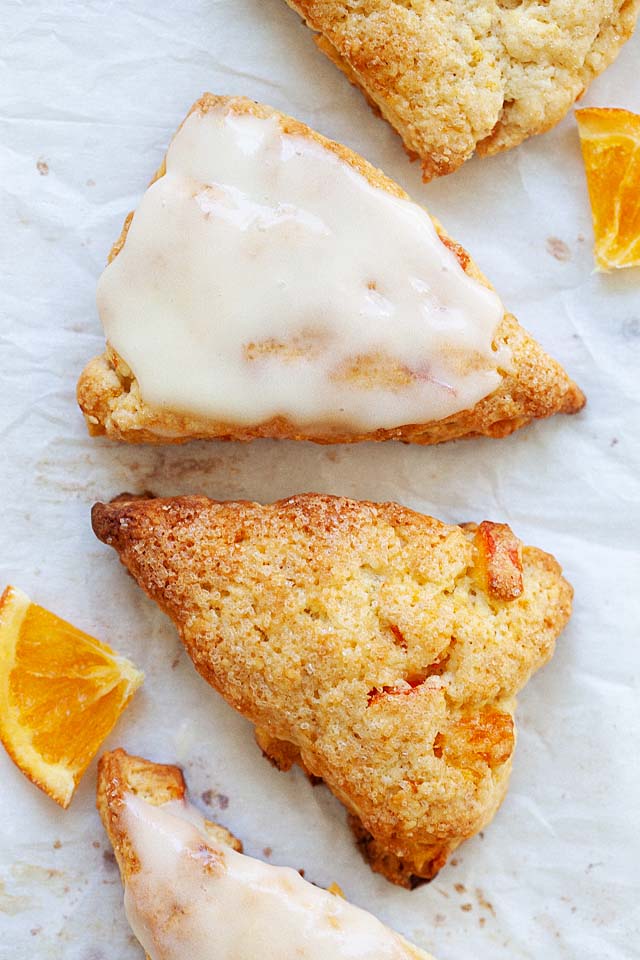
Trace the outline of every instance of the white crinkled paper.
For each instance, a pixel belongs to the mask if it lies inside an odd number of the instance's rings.
[[[2,389],[0,411],[2,466],[1,580],[19,585],[38,601],[131,657],[146,673],[146,682],[107,743],[184,766],[194,800],[242,838],[249,853],[304,869],[307,878],[324,885],[336,880],[351,900],[371,910],[442,960],[513,960],[519,958],[614,960],[640,956],[639,640],[638,629],[640,270],[607,276],[593,273],[590,216],[574,118],[498,158],[471,162],[454,175],[424,186],[396,136],[317,49],[296,15],[280,0],[145,2],[4,0],[0,21],[0,186]],[[503,441],[473,440],[423,450],[395,444],[326,448],[282,442],[192,444],[181,448],[128,447],[88,437],[74,398],[76,378],[88,358],[102,351],[103,339],[94,304],[96,281],[126,213],[136,205],[174,130],[193,101],[204,91],[244,95],[270,103],[363,153],[432,210],[472,253],[517,316],[568,369],[589,396],[584,413],[537,424]],[[338,801],[298,773],[279,774],[262,758],[247,724],[197,677],[170,624],[90,531],[91,502],[147,488],[164,495],[194,492],[268,500],[311,489],[379,500],[392,499],[450,521],[488,518],[509,523],[522,538],[557,554],[576,590],[575,613],[551,663],[534,678],[519,699],[519,740],[510,793],[490,828],[464,846],[434,882],[409,893],[372,874],[357,852]],[[0,756],[0,957],[15,960],[134,960],[142,955],[124,919],[120,882],[94,806],[95,763],[90,767],[69,810],[64,812],[26,781],[2,752]],[[588,92],[584,103],[640,109],[639,35]]]

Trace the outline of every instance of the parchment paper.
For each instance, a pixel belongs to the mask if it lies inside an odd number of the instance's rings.
[[[249,853],[298,868],[319,885],[337,881],[348,895],[443,960],[524,958],[610,960],[640,956],[638,605],[640,271],[608,276],[593,274],[590,216],[574,119],[498,158],[471,162],[457,174],[425,186],[393,133],[314,46],[310,35],[281,0],[198,0],[143,2],[4,0],[0,17],[0,178],[2,259],[1,578],[132,658],[146,673],[146,682],[107,743],[184,766],[194,799],[242,838]],[[476,440],[423,450],[392,444],[329,449],[306,444],[259,442],[252,445],[193,444],[180,449],[144,449],[89,439],[74,399],[75,381],[85,362],[104,347],[94,302],[96,281],[126,213],[136,205],[173,132],[193,101],[204,91],[242,94],[271,103],[365,154],[432,210],[472,252],[508,305],[581,384],[590,399],[584,414],[539,423],[504,441]],[[510,793],[490,828],[464,846],[433,883],[409,893],[372,874],[355,849],[342,808],[323,787],[313,788],[300,773],[280,774],[261,758],[250,729],[195,673],[170,625],[89,530],[92,501],[147,488],[164,495],[200,492],[219,498],[273,499],[309,489],[375,499],[392,499],[450,521],[488,518],[508,522],[521,537],[558,555],[576,589],[575,614],[551,661],[519,698],[519,740]],[[13,959],[134,960],[143,956],[125,922],[119,878],[94,806],[95,763],[89,770],[66,813],[28,783],[0,750],[0,956]],[[640,109],[639,35],[588,92],[584,103]]]

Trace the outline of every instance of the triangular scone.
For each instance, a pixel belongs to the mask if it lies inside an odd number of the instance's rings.
[[[502,437],[536,418],[579,411],[585,400],[580,390],[504,308],[467,253],[392,181],[358,155],[269,107],[248,100],[207,95],[197,102],[174,138],[164,161],[135,214],[128,217],[98,287],[98,305],[107,340],[106,353],[90,362],[78,383],[78,399],[91,433],[133,442],[178,442],[199,438],[250,439],[258,437],[305,439],[323,443],[394,439],[427,444],[478,434]]]
[[[139,584],[171,617],[196,668],[236,709],[255,723],[259,745],[283,770],[298,762],[312,777],[322,778],[352,814],[353,827],[372,866],[394,882],[409,886],[435,875],[452,851],[491,820],[506,792],[515,738],[513,717],[516,693],[549,657],[571,611],[572,590],[552,556],[522,544],[505,524],[450,526],[393,503],[377,504],[309,493],[265,506],[249,502],[215,502],[199,496],[170,499],[122,499],[94,506],[91,519],[97,537],[114,548]]]
[[[640,6],[639,0],[550,0],[540,4],[515,0],[372,0],[286,0],[315,32],[317,45],[363,92],[371,104],[399,133],[411,158],[421,158],[424,180],[453,172],[476,151],[485,156],[510,148],[558,123],[595,77],[611,63],[633,31]]]
[[[97,805],[105,828],[115,852],[125,892],[125,906],[132,929],[147,952],[147,960],[245,960],[301,960],[363,960],[434,960],[362,909],[347,903],[338,892],[328,892],[304,880],[296,870],[269,865],[244,855],[240,842],[221,826],[206,820],[187,800],[185,783],[180,768],[153,763],[118,750],[103,755],[98,768]]]

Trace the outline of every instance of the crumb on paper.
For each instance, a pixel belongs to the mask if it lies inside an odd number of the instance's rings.
[[[272,853],[273,852],[271,847],[268,846],[263,848],[263,855],[268,858],[271,857]]]
[[[49,167],[47,162],[41,157],[36,163],[36,167],[41,176],[45,176],[49,174]]]
[[[481,908],[489,912],[492,916],[496,916],[495,910],[491,902],[487,900],[481,888],[476,888],[475,892],[478,903]]]
[[[95,839],[92,843],[92,845],[95,849],[99,849],[101,846],[101,845],[100,841],[96,840]]]
[[[571,260],[571,252],[569,246],[564,241],[556,237],[552,236],[547,238],[546,243],[546,249],[557,261],[565,262]]]
[[[103,858],[104,864],[109,868],[113,868],[116,864],[116,858],[114,853],[110,850],[103,850]]]
[[[220,810],[224,810],[228,808],[229,804],[229,799],[227,795],[217,793],[212,789],[207,789],[201,793],[201,800],[206,806],[211,807],[215,801]]]
[[[53,849],[59,849],[62,847],[62,843],[60,839],[56,839],[53,843]]]
[[[454,884],[454,889],[457,893],[461,894],[466,892],[466,887],[461,883],[458,883]]]
[[[467,902],[461,905],[460,909],[465,912],[469,912],[473,910],[473,906],[472,904]]]

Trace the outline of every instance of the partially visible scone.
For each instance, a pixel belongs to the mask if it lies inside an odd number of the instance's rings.
[[[215,956],[216,960],[295,960],[303,956],[313,960],[356,960],[365,956],[371,960],[434,960],[430,956],[362,910],[347,903],[335,883],[326,891],[304,880],[297,871],[267,864],[242,855],[242,844],[224,828],[205,819],[187,800],[185,782],[179,767],[157,764],[118,749],[103,756],[98,768],[97,805],[120,869],[128,919],[150,960],[179,960]]]
[[[154,806],[186,800],[186,787],[182,771],[176,766],[156,763],[127,753],[120,748],[102,755],[98,765],[96,805],[113,848],[124,884],[138,868],[136,853],[122,821],[122,812],[126,795],[131,794]],[[242,843],[222,826],[212,821],[204,821],[207,832],[213,840],[231,847],[238,852],[242,852]]]
[[[137,212],[128,216],[100,284],[100,310],[108,339],[105,353],[89,362],[78,381],[77,397],[90,433],[128,442],[178,443],[194,439],[250,440],[261,436],[332,443],[393,440],[429,445],[476,434],[502,438],[537,418],[580,411],[586,399],[564,370],[503,308],[469,254],[385,175],[354,152],[269,107],[248,100],[206,94],[193,107],[168,152]],[[188,137],[219,120],[225,129],[248,123],[246,138],[278,129],[282,144],[271,143],[255,161],[257,170],[276,168],[266,184],[237,184],[210,142],[200,157]],[[320,189],[320,208],[312,210],[315,172],[310,168],[301,188],[286,158],[304,151],[328,173]],[[362,236],[374,227],[369,212],[391,217],[386,206],[394,209],[386,233],[367,247]],[[324,201],[325,192],[342,177],[347,185],[339,200]],[[174,172],[172,157],[194,164],[187,177]],[[239,220],[244,229],[212,239],[215,231]],[[414,222],[419,243],[406,242],[402,224]],[[304,250],[319,242],[317,259],[304,261]],[[238,256],[229,256],[226,239],[239,244]],[[353,230],[354,217],[364,217],[362,229]],[[265,302],[270,305],[264,317],[256,319]],[[495,319],[483,327],[487,308]]]
[[[509,148],[557,124],[593,79],[611,63],[633,31],[640,6],[639,0],[286,0],[317,33],[316,44],[362,91],[379,113],[397,129],[410,156],[420,158],[425,180],[453,172],[475,152],[487,156]]]
[[[202,497],[133,500],[126,495],[111,504],[95,504],[91,518],[97,537],[113,547],[140,585],[173,620],[199,673],[254,724],[261,749],[283,770],[298,762],[312,777],[323,779],[350,812],[355,832],[372,867],[396,883],[411,886],[436,874],[452,851],[491,820],[507,789],[515,740],[515,695],[550,655],[571,611],[572,590],[552,556],[522,544],[505,524],[450,526],[392,503],[377,504],[319,495],[301,495],[266,506],[248,502],[215,502]]]

